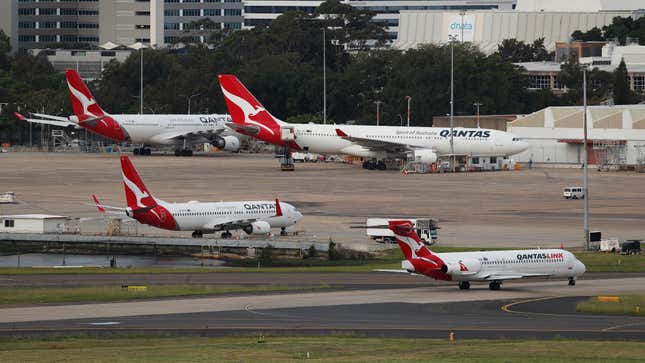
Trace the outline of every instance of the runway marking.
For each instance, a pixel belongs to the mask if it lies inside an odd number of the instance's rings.
[[[601,330],[604,331],[611,331],[619,329],[626,327],[630,327],[634,326],[645,325],[645,321],[642,322],[618,325],[603,329]]]
[[[277,314],[262,312],[254,310],[253,311],[253,306],[249,304],[245,305],[244,310],[249,313],[254,314],[265,316],[275,317],[284,318],[290,318],[290,316],[286,315]]]
[[[560,298],[564,296],[554,296],[552,297],[545,297],[526,300],[518,301],[501,306],[501,310],[508,313],[523,314],[546,315],[553,316],[557,316],[564,315],[566,314],[551,314],[547,313],[527,312],[516,311],[509,309],[513,306],[533,302],[542,301]]]
[[[119,322],[94,322],[92,323],[81,323],[81,324],[97,326],[109,326],[122,324]]]

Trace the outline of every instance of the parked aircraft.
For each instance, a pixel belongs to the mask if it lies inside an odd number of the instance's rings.
[[[229,231],[239,229],[248,234],[268,234],[272,228],[281,228],[281,233],[285,233],[285,228],[295,224],[302,218],[302,214],[293,206],[287,203],[269,201],[209,202],[190,201],[185,203],[170,203],[154,197],[146,187],[131,161],[127,156],[121,156],[122,175],[127,203],[127,208],[102,205],[94,195],[93,198],[99,212],[117,211],[125,214],[141,223],[168,230],[192,230],[193,238],[201,238],[204,233],[214,233],[222,230],[221,238],[229,238],[233,235]]]
[[[68,118],[41,114],[34,114],[37,118],[28,118],[16,113],[16,117],[24,121],[65,127],[70,126],[81,127],[117,142],[126,141],[144,146],[134,149],[134,155],[150,155],[150,149],[145,146],[156,145],[176,145],[175,156],[192,156],[192,150],[191,145],[198,143],[209,143],[225,151],[235,152],[239,150],[242,136],[234,132],[224,125],[231,120],[228,115],[220,114],[205,115],[177,114],[120,114],[110,115],[100,107],[76,70],[67,70],[66,74],[74,115]]]
[[[271,114],[246,88],[234,75],[219,75],[219,81],[233,123],[227,125],[238,132],[277,145],[283,146],[288,143],[291,149],[320,153],[345,154],[369,159],[362,164],[365,169],[386,169],[385,159],[406,159],[428,164],[433,163],[441,156],[451,155],[450,140],[451,129],[436,127],[403,127],[381,126],[300,124],[290,124],[280,120]],[[481,156],[510,156],[528,149],[528,144],[509,133],[497,130],[474,128],[454,128],[453,133],[455,155]],[[284,129],[293,131],[294,139],[285,141],[283,135]]]
[[[402,261],[402,270],[381,270],[391,272],[406,272],[425,275],[438,280],[457,281],[460,289],[470,289],[470,281],[483,282],[489,282],[490,290],[499,290],[503,281],[508,280],[530,278],[568,278],[569,285],[575,285],[576,278],[584,273],[587,267],[571,253],[561,249],[511,250],[471,252],[441,253],[434,253],[425,246],[408,220],[389,221],[388,228],[394,232],[397,242],[407,260]]]

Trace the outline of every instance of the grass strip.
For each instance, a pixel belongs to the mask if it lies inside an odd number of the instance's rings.
[[[458,340],[454,344],[446,340],[428,339],[371,338],[355,336],[278,337],[268,336],[260,343],[257,336],[211,337],[158,337],[44,338],[0,339],[0,361],[75,362],[258,362],[298,361],[308,359],[318,362],[514,362],[641,362],[645,342],[552,340]]]
[[[0,288],[0,304],[41,304],[52,303],[121,301],[158,298],[206,295],[214,295],[232,293],[244,293],[273,292],[326,289],[331,287],[325,284],[302,286],[269,285],[257,286],[231,285],[147,285],[145,291],[134,291],[118,286],[64,287],[14,287]]]
[[[597,297],[590,298],[577,304],[576,310],[580,312],[603,315],[622,315],[645,316],[645,295],[619,295],[620,302],[608,301],[602,301]]]

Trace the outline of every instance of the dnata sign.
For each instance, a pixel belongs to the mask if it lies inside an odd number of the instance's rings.
[[[470,42],[474,42],[475,19],[475,15],[465,15],[453,14],[449,16],[447,25],[448,29],[448,36],[445,40],[449,40],[451,37],[456,39],[457,41]]]

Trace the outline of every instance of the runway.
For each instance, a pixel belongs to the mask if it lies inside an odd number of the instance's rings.
[[[64,333],[87,332],[98,334],[111,334],[117,332],[140,333],[171,333],[209,335],[248,334],[304,334],[355,333],[379,336],[443,337],[453,330],[462,338],[532,338],[565,337],[584,339],[622,339],[645,340],[645,317],[594,316],[575,313],[575,303],[584,297],[602,294],[641,292],[645,277],[630,278],[582,280],[574,287],[567,286],[565,281],[541,281],[525,283],[506,283],[501,291],[491,291],[484,285],[475,285],[468,291],[461,291],[452,285],[444,285],[404,288],[232,296],[129,302],[6,308],[0,310],[0,334],[9,335],[43,333]]]

